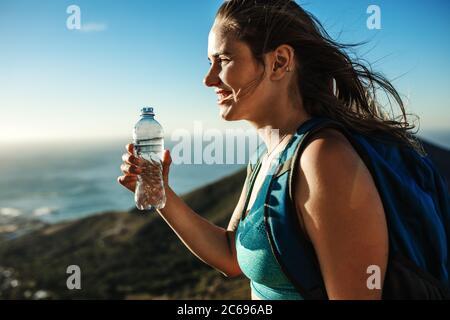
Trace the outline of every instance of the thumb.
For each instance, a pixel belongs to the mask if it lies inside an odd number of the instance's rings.
[[[162,158],[163,166],[164,167],[168,169],[170,166],[172,162],[172,157],[171,159],[170,151],[168,150],[164,150],[163,155],[163,160]]]
[[[172,162],[172,159],[169,150],[164,150],[163,155],[162,163],[163,169],[163,178],[165,183],[168,184],[168,178],[170,166]]]

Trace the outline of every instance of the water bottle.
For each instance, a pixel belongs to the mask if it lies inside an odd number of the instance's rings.
[[[140,210],[149,210],[153,207],[156,209],[162,209],[165,205],[166,199],[162,175],[162,155],[164,148],[164,141],[163,128],[154,118],[155,115],[152,107],[141,108],[141,115],[139,121],[135,124],[133,132],[134,154],[135,156],[145,160],[142,173],[138,175],[135,193],[135,199],[136,207]]]

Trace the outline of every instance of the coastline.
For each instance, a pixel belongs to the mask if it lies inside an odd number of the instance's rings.
[[[19,217],[0,217],[0,255],[0,299],[250,299],[250,291],[247,279],[243,276],[231,279],[225,278],[222,274],[199,261],[180,241],[159,215],[151,212],[143,213],[135,208],[124,211],[113,211],[101,212],[84,218],[52,224],[46,224],[39,221],[25,221]],[[235,173],[183,195],[183,200],[195,211],[216,225],[225,227],[239,197],[247,171],[243,169]],[[429,144],[425,142],[424,146],[435,164],[446,178],[450,188],[450,151]],[[69,265],[79,265],[83,275],[83,290],[68,290],[65,286],[66,270]]]

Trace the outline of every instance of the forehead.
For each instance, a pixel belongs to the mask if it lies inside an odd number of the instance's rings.
[[[214,25],[211,29],[208,38],[208,58],[212,58],[220,55],[221,54],[228,54],[226,55],[241,53],[246,51],[246,44],[234,38],[230,32],[227,32],[217,25]]]

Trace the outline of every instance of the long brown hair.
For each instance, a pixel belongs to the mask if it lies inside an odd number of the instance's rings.
[[[360,133],[373,135],[379,133],[387,134],[413,148],[422,155],[426,154],[420,142],[410,130],[416,127],[413,123],[409,123],[405,107],[401,97],[390,81],[357,58],[352,59],[347,51],[361,44],[344,44],[333,41],[318,19],[291,0],[231,0],[223,2],[216,15],[216,23],[249,46],[255,58],[265,67],[263,56],[284,44],[288,44],[295,50],[296,64],[296,84],[293,88],[300,93],[303,100],[305,111],[312,116],[325,116],[338,121]],[[394,104],[401,110],[401,116],[390,115],[384,111],[378,98],[380,90],[386,94],[391,110]]]

